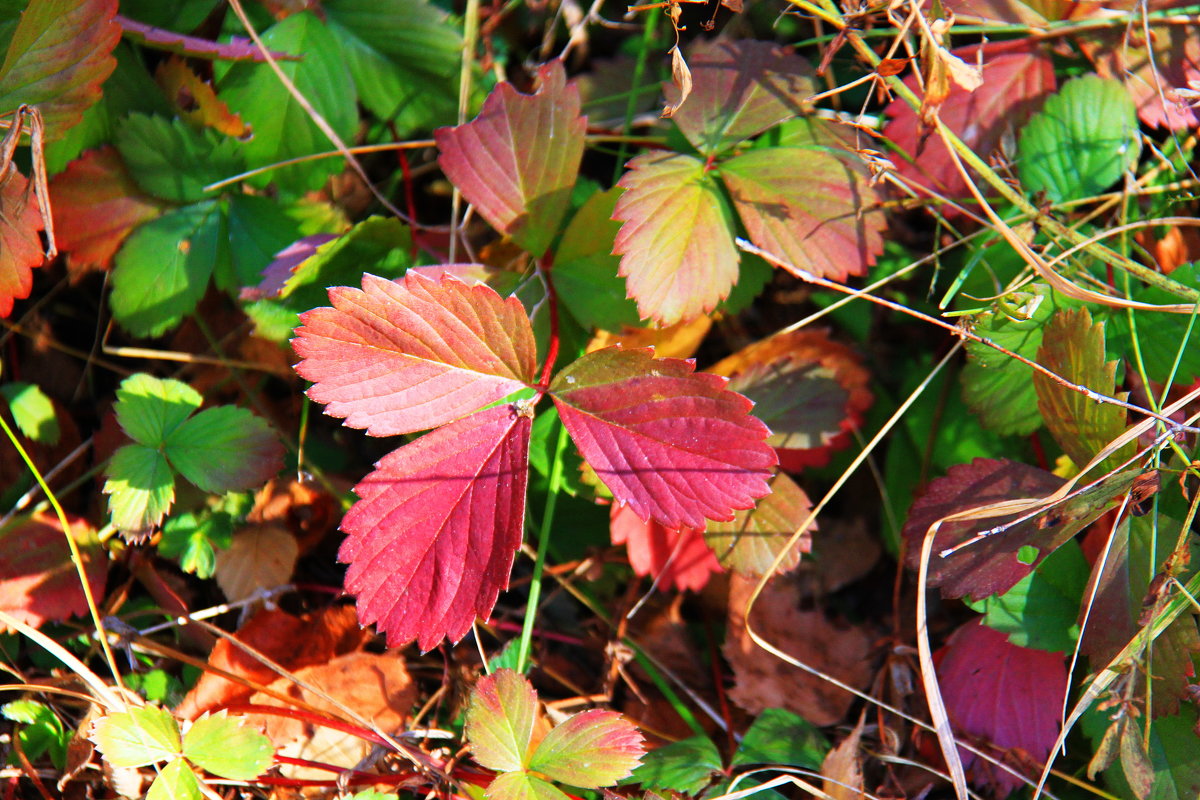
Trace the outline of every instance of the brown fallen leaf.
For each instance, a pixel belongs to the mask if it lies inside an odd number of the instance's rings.
[[[290,579],[299,555],[299,545],[295,537],[285,528],[270,524],[246,525],[235,533],[230,549],[217,552],[214,577],[228,599],[235,602],[251,597],[257,591],[283,585]]]
[[[865,797],[863,772],[859,750],[865,721],[865,715],[860,715],[859,721],[849,736],[830,751],[822,763],[821,772],[824,779],[822,789],[833,800],[856,800]]]
[[[733,575],[730,582],[729,629],[723,652],[735,674],[735,686],[728,695],[736,704],[752,714],[757,714],[768,708],[782,708],[798,714],[817,726],[832,725],[841,721],[854,699],[853,695],[817,676],[797,668],[762,649],[750,638],[744,623],[745,610],[757,581]],[[799,591],[793,582],[777,577],[765,588],[752,609],[750,619],[754,629],[762,638],[801,663],[857,688],[864,688],[871,679],[870,637],[861,627],[842,628],[829,621],[822,611],[799,611]]]

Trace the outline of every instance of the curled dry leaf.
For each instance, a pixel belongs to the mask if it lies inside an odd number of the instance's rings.
[[[672,82],[678,93],[678,99],[673,102],[668,102],[661,114],[661,118],[671,118],[687,99],[692,90],[692,77],[691,72],[677,44],[671,48]]]

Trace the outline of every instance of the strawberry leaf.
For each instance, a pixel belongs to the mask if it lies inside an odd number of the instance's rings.
[[[7,317],[12,311],[14,300],[27,298],[32,290],[33,279],[32,269],[41,265],[45,259],[39,232],[45,227],[27,179],[19,172],[13,171],[0,186],[0,317]]]
[[[144,194],[129,174],[114,147],[107,146],[88,152],[68,165],[65,171],[54,176],[49,183],[56,239],[60,250],[70,254],[69,266],[73,275],[89,268],[106,269],[111,266],[114,255],[127,236],[139,225],[160,215],[167,205]]]
[[[129,444],[121,447],[115,452],[105,471],[107,478],[102,491],[109,496],[109,510],[114,527],[136,538],[159,524],[173,503],[175,495],[174,474],[166,458],[159,450],[139,444]]]
[[[552,729],[538,745],[529,761],[529,768],[559,782],[582,788],[591,789],[612,785],[630,775],[645,751],[643,737],[636,727],[617,712],[592,709],[574,715]]]
[[[19,431],[27,438],[34,442],[54,446],[60,441],[62,431],[57,418],[53,402],[38,385],[23,382],[14,382],[0,385],[0,397],[7,401],[10,413]]]
[[[546,781],[524,772],[506,772],[496,777],[484,792],[485,800],[571,800],[565,793]]]
[[[605,192],[595,192],[583,205],[569,223],[555,251],[553,278],[561,302],[584,329],[600,328],[618,333],[626,326],[639,326],[640,320],[636,306],[626,295],[626,282],[619,277],[620,258],[612,252],[621,225],[612,218],[621,190],[615,187]]]
[[[82,118],[83,112],[101,98],[101,85],[115,69],[116,62],[111,53],[121,37],[121,29],[114,21],[118,0],[32,0],[21,14],[0,69],[0,112],[10,112],[22,104],[37,106],[42,115],[48,140],[59,139]]]
[[[689,142],[704,155],[712,156],[785,120],[808,111],[806,98],[815,93],[814,85],[809,77],[812,71],[807,61],[772,43],[748,40],[701,42],[692,48],[687,59],[692,74],[693,90],[672,118]],[[669,107],[680,103],[681,91],[671,83],[664,83],[663,87]]]
[[[702,531],[690,528],[669,528],[653,520],[643,520],[629,507],[615,502],[611,507],[610,530],[613,544],[626,544],[630,565],[638,576],[653,576],[658,585],[682,590],[701,591],[712,574],[721,571],[721,565],[706,544]]]
[[[111,713],[94,722],[90,737],[111,765],[121,768],[141,767],[159,762],[179,755],[181,751],[181,741],[177,722],[173,716],[164,709],[153,706],[146,706],[128,711]]]
[[[141,22],[118,14],[117,19],[125,36],[131,40],[150,48],[189,57],[210,60],[266,62],[266,57],[253,41],[244,37],[232,36],[228,41],[218,42],[185,35]],[[282,52],[270,52],[276,60],[296,60],[296,57]]]
[[[116,133],[115,143],[135,181],[148,194],[173,202],[186,203],[202,200],[209,195],[203,187],[243,170],[241,147],[245,146],[237,140],[221,136],[210,129],[198,130],[180,119],[168,120],[162,117],[134,113],[123,120]]]
[[[483,766],[501,772],[524,770],[528,765],[528,758],[537,712],[537,695],[529,682],[522,674],[510,669],[501,669],[479,680],[472,694],[465,725],[465,736],[474,757]]]
[[[207,409],[182,423],[165,438],[165,454],[171,464],[182,476],[205,492],[220,493],[249,490],[263,484],[282,467],[283,447],[268,423],[246,409],[232,406],[221,406]]]
[[[293,347],[302,360],[295,368],[300,375],[314,383],[307,393],[313,401],[326,404],[326,414],[347,419],[345,424],[381,436],[420,431],[441,425],[509,395],[533,381],[536,355],[532,329],[522,306],[516,298],[503,299],[488,286],[470,286],[450,276],[433,280],[413,271],[394,283],[372,275],[363,276],[363,290],[338,286],[329,291],[333,308],[318,308],[303,314]]]
[[[249,781],[259,776],[272,764],[274,751],[271,740],[257,730],[243,725],[227,716],[225,710],[200,718],[193,723],[183,738],[183,754],[191,762],[213,774],[227,779]]]
[[[177,757],[161,769],[146,795],[146,800],[200,800],[204,797],[198,778],[186,759]]]
[[[0,548],[6,555],[0,562],[0,609],[35,627],[50,621],[63,621],[72,616],[87,614],[88,606],[70,550],[57,516],[40,512],[28,517],[18,517],[0,529]],[[70,534],[80,550],[91,591],[98,597],[102,597],[109,559],[97,538],[95,530],[84,519],[69,517]]]
[[[197,127],[208,127],[227,136],[240,138],[249,136],[252,132],[237,114],[232,113],[224,102],[217,97],[211,85],[194,72],[182,58],[172,57],[160,63],[155,73],[156,81],[171,100],[182,118]]]
[[[541,256],[552,241],[567,209],[583,152],[586,118],[581,115],[578,89],[573,85],[568,88],[562,62],[552,61],[538,68],[541,87],[535,95],[522,95],[509,83],[500,83],[488,97],[479,116],[468,124],[435,130],[440,165],[447,176],[493,227],[510,237],[536,258]]]
[[[881,231],[885,223],[880,213],[865,214],[873,192],[865,176],[843,155],[839,156],[833,135],[813,127],[812,134],[813,147],[789,147],[752,149],[723,163],[719,171],[751,240],[757,245],[818,276],[838,280],[864,273],[882,250]],[[814,120],[805,123],[814,126],[824,124]]]
[[[808,520],[812,505],[805,492],[785,473],[779,470],[770,481],[770,494],[760,500],[753,510],[739,510],[731,522],[710,522],[703,537],[722,566],[742,574],[757,577],[766,573],[797,530]],[[817,528],[814,521],[779,565],[779,571],[784,572],[792,570],[800,563],[801,553],[811,551],[811,532]]]
[[[694,374],[691,361],[653,358],[651,350],[610,347],[583,356],[558,374],[549,390],[562,420],[581,453],[619,502],[629,505],[640,518],[652,518],[669,527],[703,527],[705,519],[732,520],[735,509],[752,507],[754,499],[769,492],[767,482],[777,458],[764,441],[770,431],[749,413],[751,402],[724,388],[726,380],[706,373]]]
[[[1125,430],[1126,412],[1117,406],[1098,403],[1049,379],[1041,373],[1035,373],[1032,381],[1037,393],[1039,411],[1054,438],[1076,465],[1081,467]],[[1038,352],[1038,362],[1070,381],[1110,396],[1116,394],[1116,361],[1106,362],[1104,324],[1099,322],[1094,324],[1087,309],[1058,311],[1045,327],[1043,342]],[[1131,442],[1105,460],[1109,468],[1117,467],[1131,455],[1136,445]]]
[[[117,401],[114,405],[114,411],[118,422],[126,434],[135,441],[153,449],[159,449],[184,421],[199,408],[203,401],[199,393],[187,384],[171,379],[160,379],[145,373],[137,373],[123,380],[116,392]]]
[[[612,252],[622,255],[619,275],[626,278],[628,295],[636,300],[639,314],[665,326],[691,319],[714,309],[729,293],[738,276],[739,255],[730,233],[732,218],[718,184],[706,170],[704,162],[689,155],[659,152],[639,156],[628,163],[629,170],[617,184],[626,190],[618,200],[612,217],[622,223]]]
[[[512,405],[504,404],[447,424],[384,457],[371,474],[354,488],[360,499],[345,516],[341,529],[349,535],[339,551],[339,559],[350,564],[345,581],[346,590],[357,595],[360,620],[365,624],[378,621],[392,647],[416,640],[423,651],[432,648],[443,638],[460,640],[476,618],[489,615],[506,581],[523,532],[531,419]]]
[[[1039,765],[1046,760],[1058,734],[1058,722],[1068,681],[1062,655],[1018,647],[1010,643],[1005,635],[974,621],[959,629],[949,640],[937,665],[937,673],[947,713],[954,727],[961,733],[980,738],[1004,751],[1019,751],[1027,754]],[[1018,779],[1007,772],[961,749],[958,753],[977,784],[995,787],[998,796],[1006,795],[1021,785]]]

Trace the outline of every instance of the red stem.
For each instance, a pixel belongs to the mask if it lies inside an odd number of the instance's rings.
[[[548,388],[554,365],[557,359],[560,344],[559,333],[559,322],[557,298],[551,274],[552,268],[552,258],[548,253],[539,261],[539,269],[547,291],[546,301],[549,305],[550,321],[550,337],[547,353],[537,387],[543,393]]]

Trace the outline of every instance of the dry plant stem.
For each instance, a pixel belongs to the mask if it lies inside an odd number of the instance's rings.
[[[402,142],[393,142],[381,144],[352,146],[341,150],[328,151],[296,157],[245,171],[202,187],[203,192],[214,191],[275,169],[337,156],[343,156],[347,153],[356,154],[410,150],[431,148],[435,146],[434,140],[413,140]]]
[[[463,50],[460,70],[457,124],[462,126],[466,121],[472,84],[472,74],[476,46],[479,30],[479,0],[467,0],[464,19]],[[452,202],[449,253],[449,263],[456,263],[456,259],[460,228],[459,219],[462,201],[461,190],[455,185],[452,191]]]
[[[53,639],[6,612],[0,609],[0,623],[23,634],[46,650],[88,685],[95,697],[110,711],[127,710],[128,706],[123,697],[116,693],[98,676],[73,654]]]
[[[375,198],[388,212],[407,223],[411,224],[411,220],[390,202],[375,186],[368,176],[361,164],[338,134],[312,105],[280,67],[276,58],[266,47],[259,34],[246,15],[240,0],[228,0],[230,6],[271,69],[282,84],[314,123],[337,149]]]
[[[970,340],[989,347],[1028,366],[1066,388],[1079,393],[1096,402],[1112,404],[1141,415],[1156,419],[1174,429],[1200,432],[1196,429],[1182,427],[1168,417],[1134,404],[1095,391],[1085,386],[1071,382],[1037,362],[1013,352],[978,334],[894,302],[870,294],[865,290],[854,289],[839,283],[822,278],[756,246],[744,239],[738,238],[735,243],[742,250],[760,257],[772,264],[804,280],[822,287],[854,297],[861,297],[877,304],[908,315],[942,328],[961,338]],[[1188,306],[1189,314],[1194,307]]]

